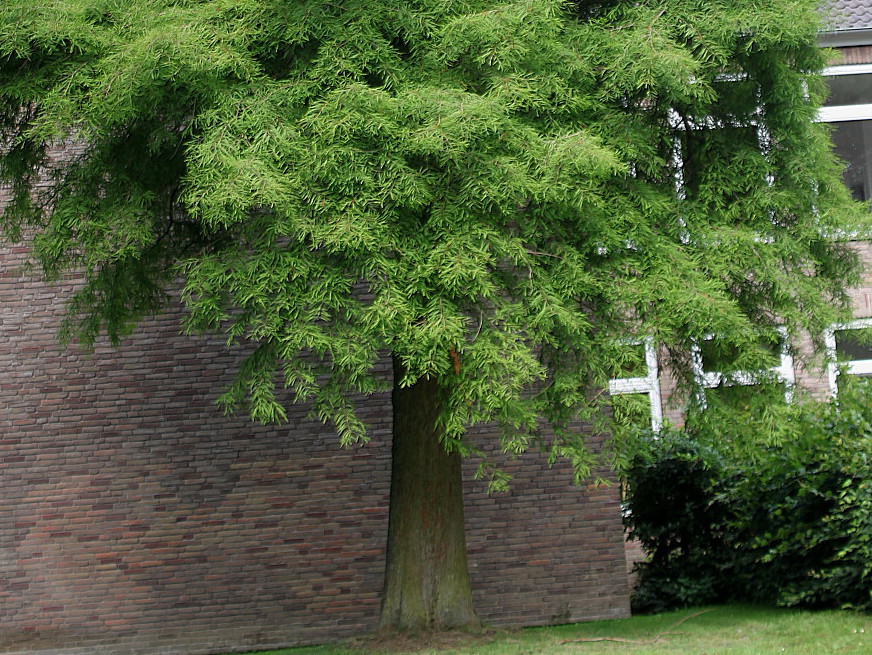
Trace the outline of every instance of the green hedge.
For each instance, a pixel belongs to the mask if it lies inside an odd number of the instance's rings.
[[[665,429],[656,439],[650,433],[636,439],[625,470],[628,507],[627,523],[631,536],[640,539],[651,559],[639,567],[640,578],[634,600],[637,611],[658,611],[677,606],[734,600],[772,602],[785,606],[844,607],[872,611],[872,383],[865,381],[843,387],[838,404],[807,402],[766,412],[768,424],[715,412],[705,420],[691,420],[686,430]]]

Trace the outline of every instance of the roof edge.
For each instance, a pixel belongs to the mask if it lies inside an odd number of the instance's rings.
[[[832,48],[857,46],[872,45],[872,28],[860,28],[862,29],[840,30],[827,31],[819,33],[818,38],[819,45]]]

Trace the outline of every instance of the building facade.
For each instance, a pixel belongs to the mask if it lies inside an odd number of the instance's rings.
[[[1,246],[0,255],[0,653],[138,653],[217,653],[323,642],[369,632],[377,627],[383,578],[390,480],[391,412],[389,393],[359,399],[361,417],[369,424],[370,443],[344,451],[332,429],[309,417],[310,408],[287,401],[288,424],[262,427],[241,416],[225,417],[215,404],[244,353],[228,350],[223,338],[182,336],[179,312],[144,323],[118,349],[99,343],[92,353],[61,346],[56,338],[65,300],[77,282],[47,286],[26,270],[27,246]],[[467,463],[465,489],[467,540],[474,601],[481,620],[490,625],[535,625],[628,616],[629,600],[618,485],[577,487],[567,467],[549,467],[544,454],[532,452],[504,466],[514,479],[509,493],[487,496],[484,482],[474,480],[475,462]],[[484,426],[471,436],[487,451],[490,431]]]
[[[329,641],[374,630],[377,625],[388,515],[391,419],[389,394],[359,400],[372,438],[366,446],[342,451],[333,432],[308,416],[308,407],[288,404],[288,425],[256,426],[243,417],[224,417],[213,404],[243,354],[227,349],[222,338],[182,336],[177,313],[146,322],[118,349],[100,343],[92,353],[62,348],[55,339],[64,301],[75,282],[49,287],[26,271],[27,248],[1,247],[0,258],[0,653],[73,654],[219,653]],[[629,601],[618,485],[576,488],[566,467],[549,469],[544,457],[532,452],[504,466],[515,478],[510,492],[489,497],[468,464],[465,493],[468,547],[474,598],[481,620],[493,625],[535,625],[628,616]],[[834,142],[849,164],[845,181],[860,200],[872,199],[872,172],[866,160],[872,140],[872,2],[835,1],[832,30],[822,35],[822,44],[841,49],[842,59],[829,70],[833,91],[820,119],[835,124]],[[639,395],[650,409],[647,419],[656,429],[667,419],[680,424],[686,403],[659,364],[656,344],[637,344],[640,364],[631,376],[613,380],[609,390],[616,396]],[[848,363],[842,374],[872,374],[872,352],[850,337],[854,330],[872,326],[872,276],[852,292],[856,321],[832,327],[824,337],[833,353]],[[838,392],[837,367],[803,366],[807,343],[774,354],[773,371],[788,393],[798,387],[819,395]],[[699,346],[698,374],[703,386],[716,387],[724,381]],[[854,241],[866,262],[872,262],[872,245]],[[488,428],[483,426],[474,437],[488,443]]]
[[[289,423],[282,426],[259,426],[242,417],[224,417],[213,401],[228,382],[241,353],[226,350],[224,339],[182,336],[177,315],[167,315],[142,325],[119,349],[99,344],[92,354],[59,345],[55,335],[70,284],[48,287],[25,272],[26,247],[0,248],[0,554],[0,653],[216,653],[331,641],[377,628],[388,514],[391,419],[389,394],[359,400],[372,442],[352,450],[342,450],[333,431],[308,416],[308,407],[289,405]],[[628,616],[629,596],[617,485],[577,488],[566,468],[549,469],[544,457],[533,452],[505,466],[515,479],[510,493],[487,496],[484,483],[473,480],[474,463],[466,471],[467,536],[474,600],[481,619],[490,625],[532,625]],[[487,443],[487,428],[474,435]]]
[[[827,352],[823,360],[813,352],[812,335],[806,335],[794,343],[783,343],[780,352],[772,352],[771,368],[763,371],[731,371],[729,376],[719,369],[717,357],[710,357],[705,343],[699,344],[692,355],[698,384],[704,390],[695,394],[679,390],[667,367],[663,366],[664,355],[653,342],[627,345],[637,350],[636,359],[639,364],[629,377],[615,378],[610,383],[610,393],[617,398],[616,407],[624,403],[635,419],[657,430],[666,422],[681,426],[690,403],[705,403],[705,394],[728,385],[754,386],[763,379],[774,380],[781,386],[788,401],[802,392],[818,399],[838,395],[839,375],[872,375],[872,341],[860,332],[872,328],[872,244],[859,235],[839,235],[847,240],[863,262],[864,276],[860,285],[849,290],[854,319],[843,324],[834,324],[817,338],[825,343]],[[820,44],[835,51],[833,63],[825,72],[831,93],[819,114],[819,121],[831,124],[835,152],[845,163],[844,181],[856,200],[872,203],[872,0],[832,0],[824,4],[827,30],[820,35]]]

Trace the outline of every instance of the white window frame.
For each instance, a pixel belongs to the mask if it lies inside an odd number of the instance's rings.
[[[820,108],[815,121],[819,122],[833,123],[872,120],[872,102],[863,104],[843,105]],[[872,70],[872,64],[853,64],[849,65],[830,66],[822,72],[822,77],[870,74]],[[852,241],[870,238],[870,234],[857,232],[842,232],[829,235],[834,240]]]
[[[844,105],[837,105],[826,107],[821,107],[818,112],[817,121],[831,123],[866,120],[872,119],[872,103]],[[843,65],[827,67],[822,73],[823,77],[827,77],[868,74],[872,73],[872,64],[856,64],[854,65]]]
[[[824,339],[827,355],[827,369],[829,390],[832,397],[837,397],[838,391],[838,375],[843,371],[848,375],[872,375],[872,359],[837,361],[836,342],[836,332],[868,328],[872,328],[872,318],[862,318],[843,323],[835,324],[826,329],[824,333]]]
[[[648,394],[650,407],[651,427],[654,432],[659,432],[662,427],[663,421],[657,352],[652,339],[647,338],[640,341],[626,341],[623,345],[644,345],[646,368],[646,375],[639,377],[616,378],[609,380],[609,391],[610,395],[641,394]]]
[[[836,341],[836,332],[846,330],[872,328],[872,318],[863,318],[841,323],[835,324],[824,330],[824,340],[827,358],[827,373],[829,392],[832,397],[838,397],[838,376],[842,370],[849,375],[872,375],[872,359],[837,362]],[[872,103],[835,106],[820,108],[818,121],[833,123],[851,121],[872,120]],[[855,64],[851,65],[839,65],[826,68],[822,74],[826,77],[835,76],[872,74],[872,64]],[[846,235],[850,238],[858,235]]]
[[[701,349],[697,344],[692,345],[691,350],[692,364],[695,378],[700,389],[697,400],[702,409],[706,407],[704,390],[721,386],[755,386],[761,382],[761,376],[769,374],[774,375],[775,381],[785,384],[785,402],[793,403],[795,392],[795,374],[794,361],[789,348],[787,328],[779,325],[776,329],[781,336],[782,342],[778,366],[756,371],[736,371],[727,375],[717,371],[705,372]],[[714,336],[708,335],[705,340],[710,340]]]
[[[827,373],[829,392],[832,397],[838,397],[838,376],[843,369],[847,375],[872,374],[872,359],[862,360],[849,360],[841,363],[837,361],[835,333],[839,331],[872,327],[872,318],[865,318],[832,325],[823,332],[827,358]],[[872,103],[834,106],[821,108],[818,115],[818,121],[832,123],[852,121],[872,120]],[[826,77],[834,76],[872,74],[872,64],[854,64],[852,65],[839,65],[826,68],[822,74]],[[845,235],[849,238],[856,238],[858,235]]]

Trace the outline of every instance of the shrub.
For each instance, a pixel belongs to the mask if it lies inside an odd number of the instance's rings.
[[[636,611],[661,611],[677,605],[702,604],[719,600],[715,583],[718,576],[711,569],[712,563],[720,558],[711,551],[722,548],[724,540],[720,531],[725,523],[724,506],[714,500],[718,481],[724,477],[723,463],[718,453],[676,430],[665,429],[657,440],[649,439],[646,443],[651,447],[640,449],[631,459],[627,473],[629,513],[626,518],[630,537],[638,539],[649,556],[649,561],[639,566],[640,580],[634,600]]]
[[[657,611],[675,606],[729,600],[773,602],[788,606],[840,606],[872,611],[872,387],[867,381],[842,388],[839,402],[819,403],[807,402],[780,412],[784,425],[774,431],[771,424],[760,426],[756,441],[745,434],[732,436],[726,420],[697,421],[683,431],[667,430],[657,438],[640,436],[625,472],[628,491],[628,525],[631,536],[639,539],[651,557],[642,565],[634,605],[638,611]],[[747,430],[748,421],[733,421]]]
[[[759,564],[755,570],[758,581],[762,580],[764,595],[783,605],[842,606],[872,611],[872,438],[872,387],[867,380],[856,384],[843,385],[838,403],[810,404],[803,407],[800,436],[778,449],[768,449],[756,474],[737,481],[731,491],[737,511],[736,527],[747,535],[748,551]]]

